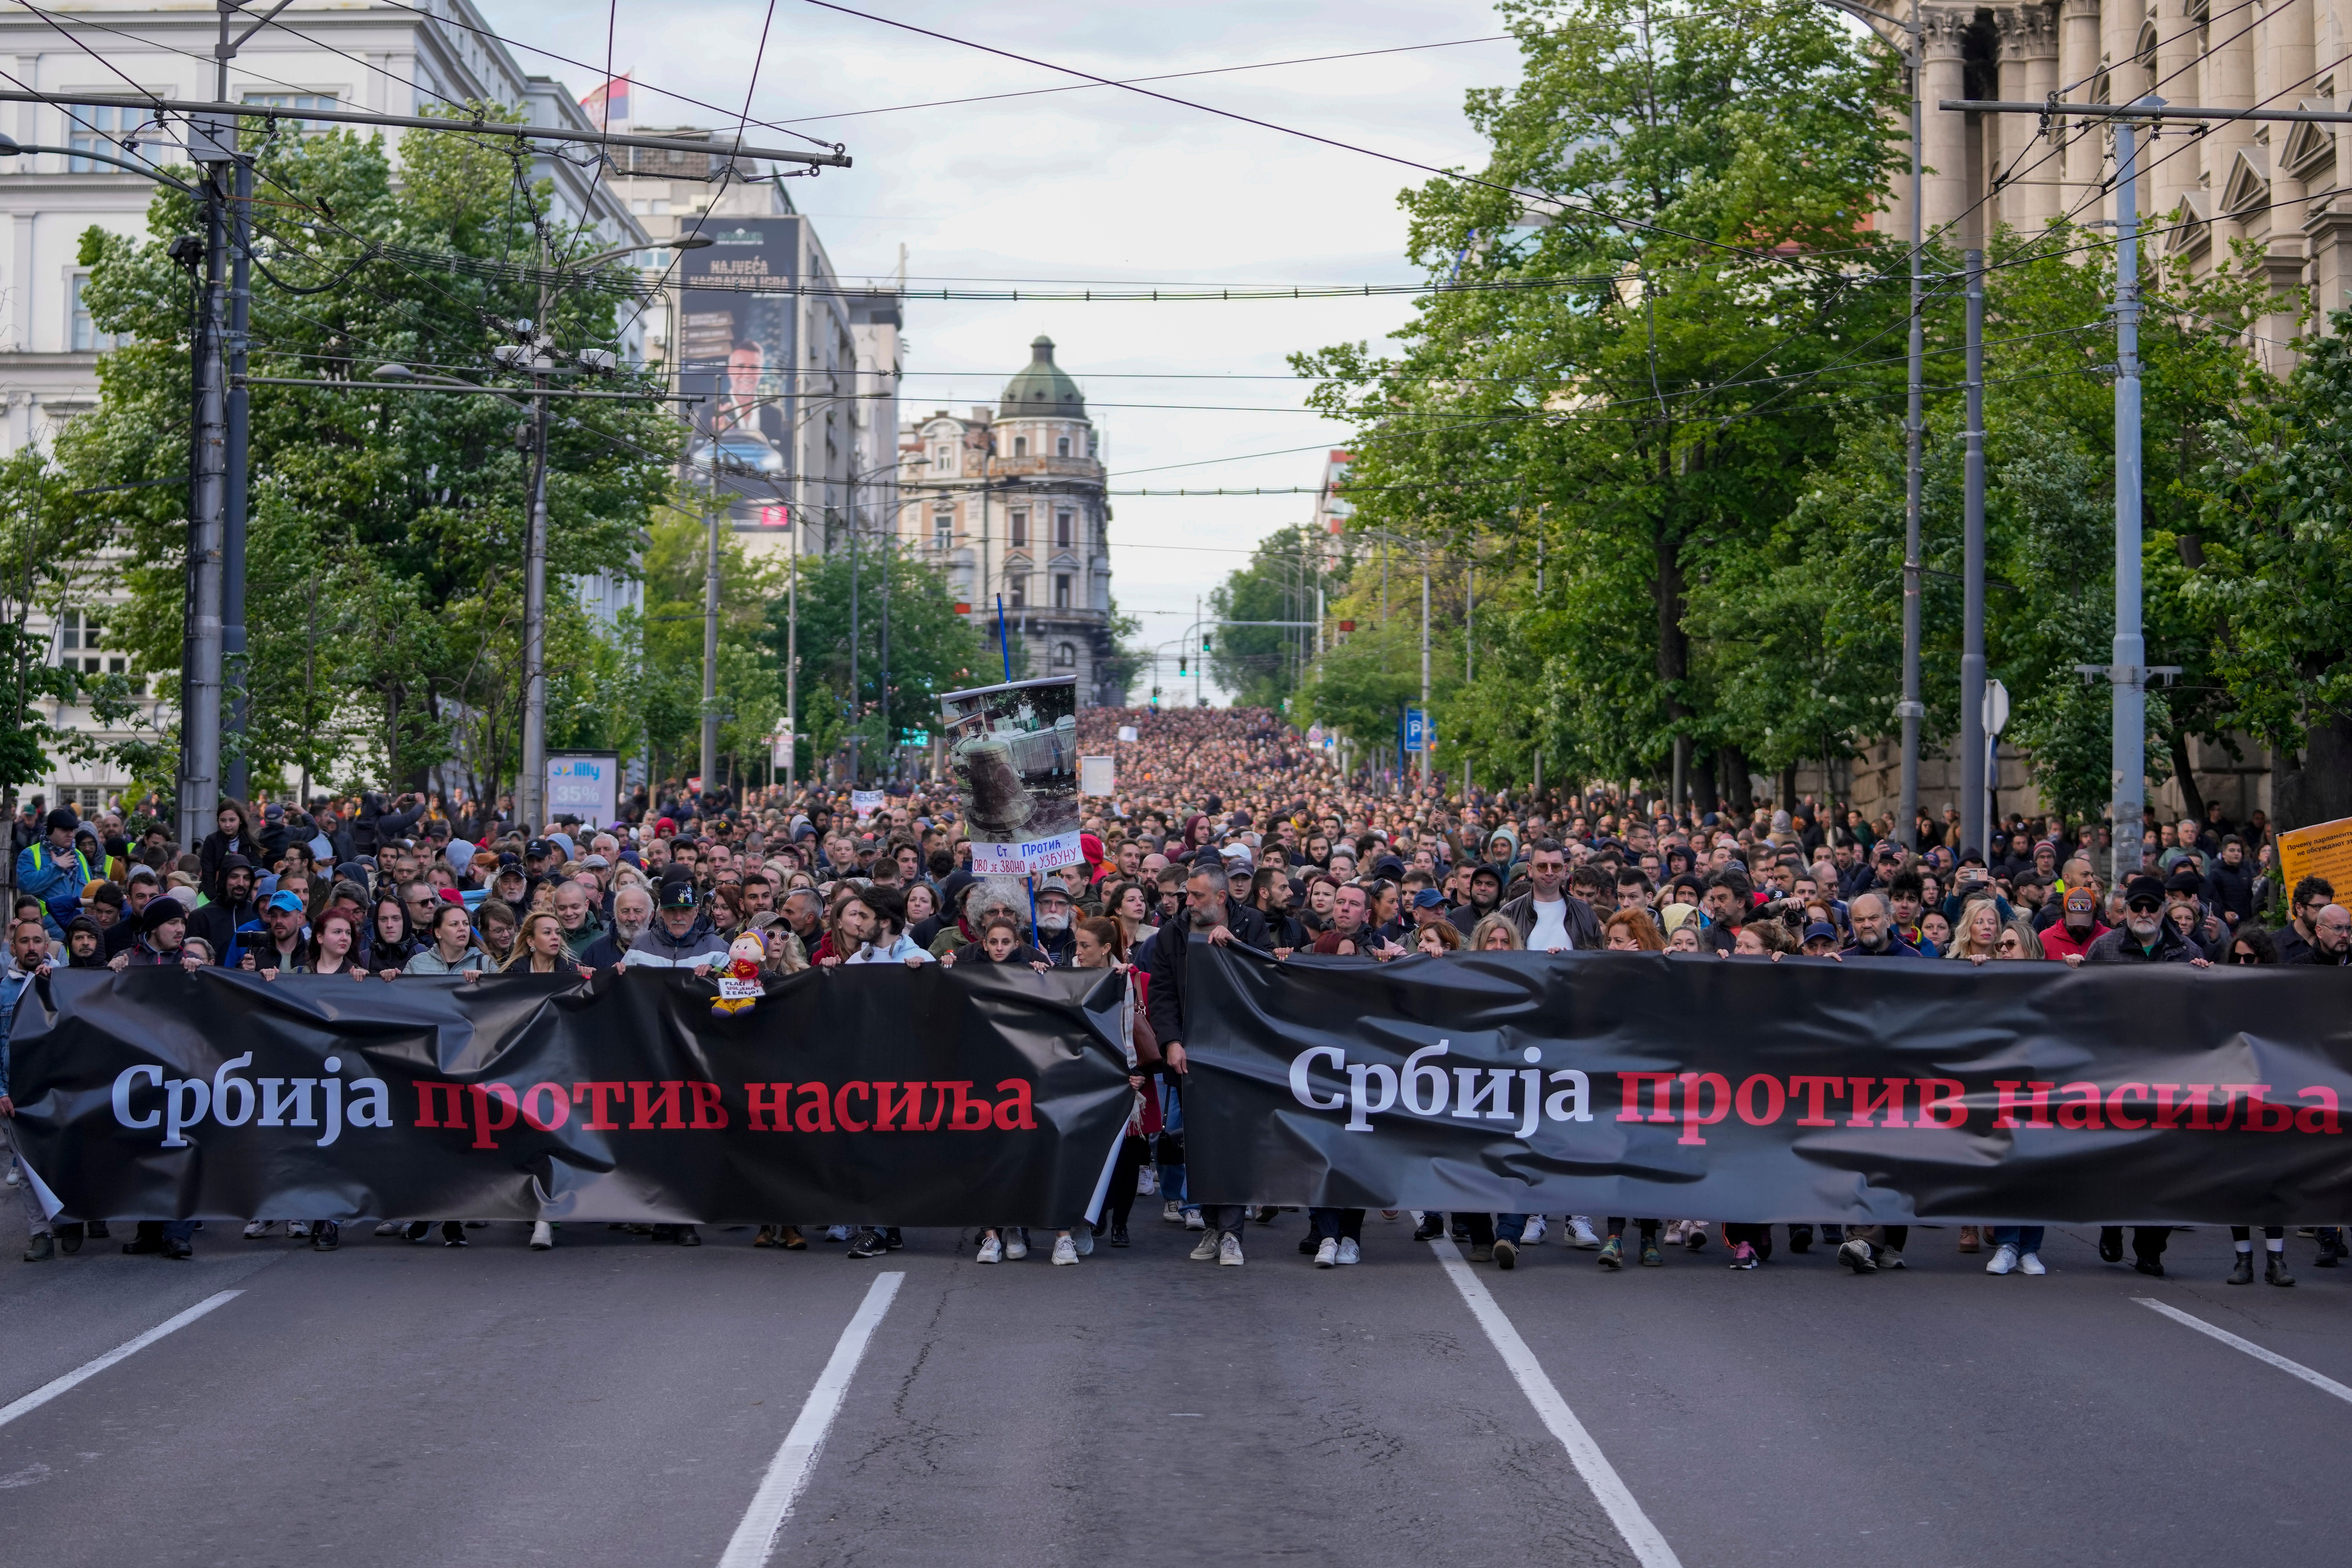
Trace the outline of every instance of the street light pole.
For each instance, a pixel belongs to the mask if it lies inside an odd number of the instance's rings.
[[[241,800],[248,799],[249,757],[246,742],[249,711],[245,616],[249,424],[249,391],[243,382],[247,369],[250,292],[250,213],[255,186],[252,159],[240,155],[235,162],[234,191],[229,211],[230,277],[226,356],[227,386],[222,573],[222,647],[224,685],[228,694],[227,730],[230,754],[226,760],[226,794]]]
[[[699,769],[705,791],[715,787],[718,747],[717,672],[720,597],[721,590],[719,508],[716,502],[717,476],[715,461],[706,496],[706,566]]]
[[[548,358],[534,343],[528,350],[532,379],[532,476],[525,545],[522,654],[522,731],[521,759],[516,794],[518,813],[527,832],[545,831],[545,570],[547,530],[546,496],[548,470]],[[552,298],[545,279],[548,261],[543,230],[537,248],[541,281],[536,315],[529,329],[533,335],[546,332]]]
[[[226,239],[221,186],[232,158],[227,124],[216,120],[190,124],[189,145],[202,174],[205,215],[204,273],[196,328],[194,459],[188,549],[190,589],[181,697],[181,760],[177,821],[180,843],[194,847],[210,831],[220,797],[223,541],[228,441],[225,351]]]
[[[1430,622],[1430,579],[1428,559],[1424,549],[1422,561],[1421,695],[1423,718],[1422,743],[1419,768],[1420,781],[1425,786],[1431,776],[1433,748],[1429,714],[1432,694]]]
[[[1897,709],[1901,728],[1898,816],[1895,835],[1898,843],[1916,851],[1921,729],[1926,709],[1921,699],[1922,580],[1922,439],[1924,376],[1922,112],[1924,57],[1919,1],[1912,0],[1909,25],[1910,122],[1909,286],[1907,398],[1906,429],[1906,528],[1903,575],[1903,695]]]
[[[2116,887],[2140,871],[2146,768],[2146,652],[2142,626],[2142,513],[2141,388],[2137,342],[2138,313],[2136,123],[2127,115],[2114,121],[2117,176],[2116,204],[2116,306],[2117,367],[2114,396],[2116,469],[2115,620],[2111,658],[2112,733],[2111,875]]]
[[[1982,383],[1983,251],[1972,248],[1966,253],[1966,423],[1964,464],[1963,647],[1960,668],[1959,801],[1961,812],[1960,850],[1989,853],[1984,789],[1985,761],[1985,487]]]

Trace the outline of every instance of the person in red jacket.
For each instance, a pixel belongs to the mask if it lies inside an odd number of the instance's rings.
[[[2079,964],[2092,943],[2109,930],[2097,920],[2097,898],[2094,887],[2080,884],[2069,887],[2064,896],[2061,919],[2040,933],[2040,942],[2047,958]]]

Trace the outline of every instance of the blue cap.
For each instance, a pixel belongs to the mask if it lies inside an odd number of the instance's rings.
[[[1413,905],[1416,909],[1432,909],[1444,907],[1445,902],[1443,894],[1434,888],[1423,888],[1414,895]]]
[[[270,911],[285,910],[299,914],[304,912],[304,905],[299,896],[290,891],[281,891],[271,894],[264,908]]]
[[[1815,921],[1810,924],[1803,932],[1803,941],[1808,942],[1819,939],[1838,940],[1840,936],[1834,926],[1825,922]]]

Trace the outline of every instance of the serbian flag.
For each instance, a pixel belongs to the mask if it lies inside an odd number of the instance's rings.
[[[626,75],[608,81],[580,100],[582,108],[595,120],[600,129],[608,131],[617,124],[626,124],[630,120],[630,78]]]

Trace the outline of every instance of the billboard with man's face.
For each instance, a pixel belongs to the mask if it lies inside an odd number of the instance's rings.
[[[796,296],[740,290],[729,285],[798,282],[802,218],[786,216],[736,218],[708,218],[699,231],[713,244],[680,254],[681,305],[676,339],[682,392],[706,400],[691,406],[695,435],[688,452],[689,486],[698,490],[715,481],[735,527],[747,531],[786,525],[800,388],[791,380],[798,351]]]

